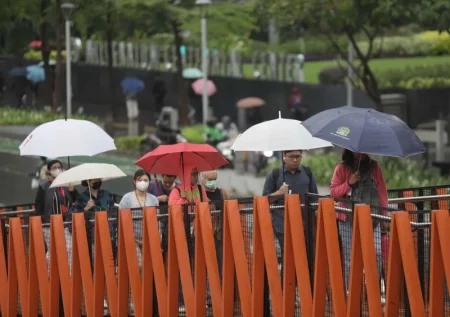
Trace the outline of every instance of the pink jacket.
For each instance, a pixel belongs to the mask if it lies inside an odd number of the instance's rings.
[[[343,164],[338,164],[335,169],[334,172],[330,187],[330,193],[332,197],[339,198],[349,198],[349,192],[351,188],[348,184],[348,180],[351,178],[352,174],[351,170]],[[379,195],[380,206],[388,206],[388,197],[386,185],[381,169],[378,163],[377,163],[375,168],[372,171],[371,176],[376,182]],[[347,215],[343,213],[337,213],[337,218],[346,221]],[[379,212],[384,215],[388,215],[386,211],[383,210]],[[341,206],[344,204],[340,204]]]

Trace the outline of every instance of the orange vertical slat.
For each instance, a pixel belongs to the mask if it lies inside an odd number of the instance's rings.
[[[199,212],[199,204],[196,208],[195,227],[195,269],[194,267],[195,273],[194,272],[195,280],[195,297],[196,317],[202,317],[206,316],[206,268],[205,253],[203,241],[203,237],[201,228],[201,224]],[[210,203],[204,203],[208,205]]]
[[[300,200],[298,195],[291,195],[286,196],[285,205],[285,228],[289,227],[291,236],[291,242],[297,278],[297,282],[300,300],[302,316],[312,316],[312,303],[313,303],[310,279],[310,275],[307,256],[305,239],[301,213],[302,211],[300,204]],[[285,271],[288,266],[292,265],[285,258],[284,265]],[[287,248],[290,245],[285,245],[285,253]]]
[[[235,277],[234,258],[232,246],[231,241],[231,234],[229,226],[228,211],[231,208],[239,208],[237,201],[225,201],[224,206],[223,233],[222,237],[223,241],[223,248],[222,279],[222,316],[233,316],[234,310],[234,297]]]
[[[430,295],[429,310],[430,316],[437,317],[444,316],[444,282],[445,280],[443,258],[442,253],[443,249],[441,245],[437,221],[437,213],[443,213],[448,220],[448,211],[438,211],[431,214],[432,217],[430,255]],[[450,230],[450,226],[447,226],[446,230]]]

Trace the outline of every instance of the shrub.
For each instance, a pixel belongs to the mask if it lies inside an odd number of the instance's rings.
[[[319,74],[319,80],[320,84],[343,84],[345,83],[345,79],[347,75],[347,69],[339,66],[336,66],[332,67],[328,67],[321,70]]]
[[[394,69],[386,71],[375,71],[375,75],[378,81],[379,88],[405,88],[409,89],[418,88],[445,87],[450,86],[450,64],[445,65],[440,65],[425,65],[412,67],[408,67],[403,69]]]
[[[447,33],[442,33],[440,34],[436,31],[429,31],[409,36],[396,36],[380,38],[376,38],[373,43],[373,52],[375,57],[387,57],[426,56],[446,55],[450,53],[450,35]],[[361,41],[357,43],[359,47],[365,54],[367,52],[369,45],[367,41]]]
[[[125,136],[127,137],[123,137],[117,138],[115,140],[115,144],[118,150],[123,150],[138,151],[140,146],[141,141],[144,139],[144,136]]]
[[[24,58],[30,60],[42,61],[42,55],[41,51],[34,50],[30,50],[24,54]],[[51,51],[50,55],[50,59],[56,60],[57,56],[56,51]],[[62,59],[65,60],[66,53],[64,52],[66,51],[62,51]]]
[[[0,107],[0,125],[32,125],[30,126],[39,125],[51,121],[64,118],[64,114],[54,112],[50,110],[46,110],[42,111],[27,109],[17,109],[9,107]],[[90,116],[82,115],[74,115],[73,118],[86,120],[94,122],[98,122],[98,118]]]
[[[204,131],[204,127],[201,125],[195,125],[193,126],[185,127],[181,129],[182,133],[190,143],[204,143],[204,136],[203,138]]]

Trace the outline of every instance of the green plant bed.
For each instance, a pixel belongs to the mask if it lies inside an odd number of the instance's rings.
[[[136,136],[130,137],[120,137],[115,139],[116,148],[120,150],[139,151],[140,146],[140,142],[144,139],[144,136]],[[204,129],[202,125],[193,125],[195,126],[185,127],[181,129],[182,133],[186,138],[188,142],[193,143],[204,143],[203,134]]]
[[[379,158],[379,162],[382,168],[387,187],[389,189],[443,185],[450,184],[450,179],[445,177],[440,176],[437,172],[427,169],[424,163],[419,163],[414,160],[382,157],[384,158]],[[318,185],[329,186],[336,166],[340,161],[340,157],[333,155],[322,155],[318,156],[305,156],[302,161],[302,164],[309,166],[313,172]],[[259,176],[267,175],[273,168],[281,166],[281,161],[277,161],[268,166]]]
[[[0,124],[5,126],[10,125],[26,125],[33,126],[42,124],[51,121],[59,119],[64,119],[64,114],[54,112],[50,110],[41,110],[21,109],[17,109],[9,107],[0,107]],[[98,123],[99,122],[98,118],[92,116],[80,115],[75,115],[71,118],[76,119],[81,119],[90,121]]]

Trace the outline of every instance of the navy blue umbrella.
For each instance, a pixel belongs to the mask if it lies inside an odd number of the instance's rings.
[[[124,93],[138,93],[144,90],[145,86],[143,81],[135,77],[128,77],[123,80],[122,79],[121,85],[124,91]]]
[[[354,152],[386,156],[399,157],[403,158],[425,152],[425,147],[415,133],[398,117],[370,109],[346,106],[344,107],[327,110],[315,115],[303,122],[303,124],[313,136],[330,142],[336,145]]]

